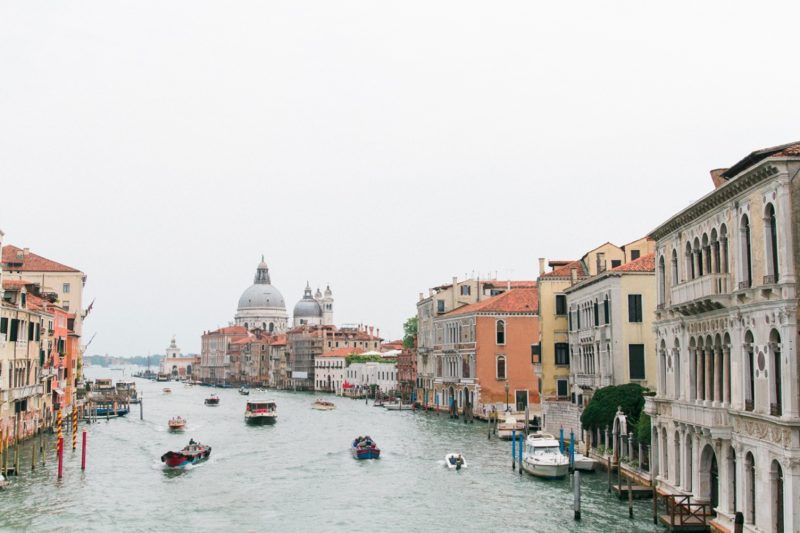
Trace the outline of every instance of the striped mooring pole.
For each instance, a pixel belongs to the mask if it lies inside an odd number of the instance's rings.
[[[62,439],[63,435],[62,430],[62,411],[60,407],[57,413],[57,435],[58,439]]]
[[[77,441],[78,419],[77,414],[77,410],[75,405],[73,402],[72,413],[72,448],[74,452],[76,449]]]

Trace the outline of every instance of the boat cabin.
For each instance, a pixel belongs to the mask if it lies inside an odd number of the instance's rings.
[[[273,401],[269,401],[258,400],[254,401],[248,401],[246,405],[246,412],[272,412],[276,410],[276,403]]]

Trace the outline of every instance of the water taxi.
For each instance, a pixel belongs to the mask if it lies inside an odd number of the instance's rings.
[[[271,400],[249,400],[247,403],[244,418],[247,423],[258,424],[262,423],[273,424],[277,421],[277,409],[276,402]]]
[[[242,395],[249,395],[250,393],[250,392],[249,388],[243,386],[239,388],[238,392]]]
[[[528,436],[525,445],[523,452],[522,468],[530,474],[539,477],[551,479],[557,479],[562,478],[568,474],[569,464],[568,458],[561,453],[558,440],[552,435],[545,433],[538,432]]]
[[[201,444],[191,439],[188,445],[179,452],[169,451],[161,456],[161,461],[171,468],[180,468],[191,464],[195,464],[208,459],[211,452],[211,447],[206,445]]]
[[[369,436],[363,437],[359,436],[352,443],[351,449],[353,457],[358,460],[379,459],[380,457],[380,450],[375,443]]]
[[[332,410],[336,407],[334,403],[322,399],[318,399],[312,404],[312,408],[318,410]]]
[[[518,420],[512,416],[508,416],[504,421],[499,424],[498,423],[497,432],[499,438],[505,440],[510,440],[515,431],[518,432],[525,430],[524,422]]]
[[[182,431],[185,427],[187,421],[180,416],[169,419],[168,425],[169,429],[173,431]]]
[[[210,406],[215,406],[219,405],[220,399],[217,395],[212,395],[205,399],[205,405]]]

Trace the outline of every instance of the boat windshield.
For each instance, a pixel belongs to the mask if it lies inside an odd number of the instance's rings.
[[[559,446],[535,446],[527,445],[527,452],[528,454],[536,456],[552,454],[556,454],[560,453]]]
[[[253,402],[248,402],[247,407],[248,410],[256,411],[257,410],[274,410],[275,404],[271,402],[263,402],[259,403]]]

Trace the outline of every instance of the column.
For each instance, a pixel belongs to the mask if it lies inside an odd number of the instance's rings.
[[[705,404],[709,402],[711,397],[712,377],[711,364],[713,356],[713,349],[705,349],[704,362],[705,360],[705,369],[704,373],[705,381],[704,396]]]
[[[718,346],[714,348],[715,361],[714,368],[714,404],[718,406],[722,404],[722,351],[721,347]]]
[[[696,363],[696,367],[695,378],[696,386],[695,399],[699,401],[703,399],[703,350],[699,348],[695,350],[696,355],[695,359]]]
[[[778,249],[778,258],[774,259],[778,262],[779,278],[775,283],[794,283],[794,263],[792,254],[787,251],[791,249],[793,226],[791,200],[791,192],[789,182],[781,178],[777,191],[775,210],[777,231]]]
[[[730,375],[730,346],[727,345],[723,347],[723,404],[730,407],[731,398],[730,383],[731,382]]]

